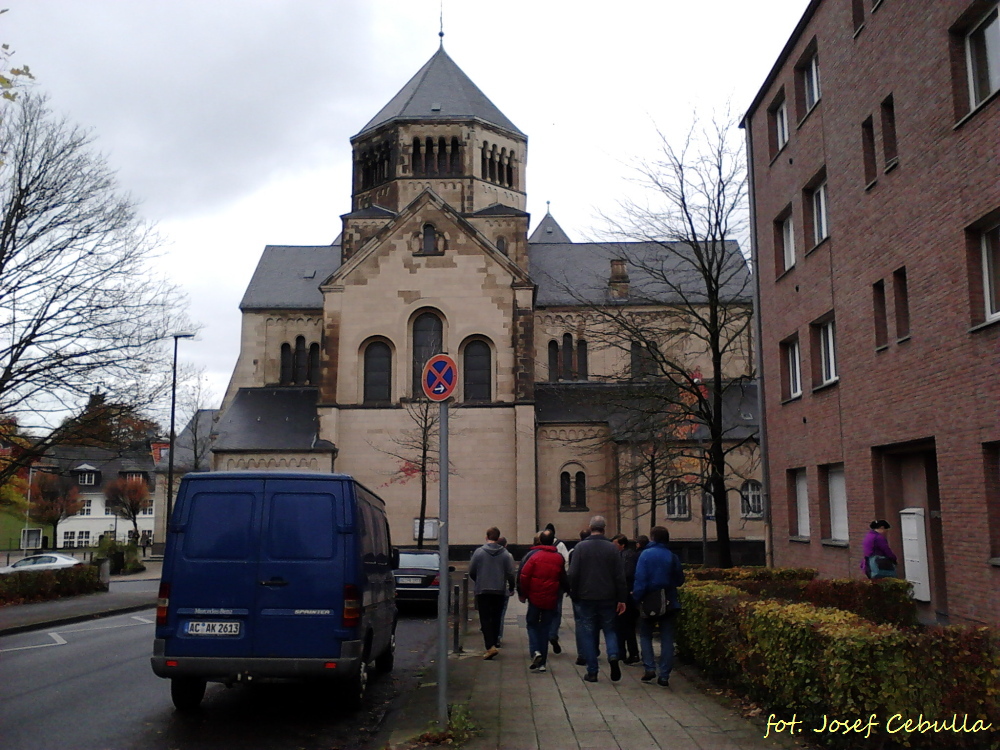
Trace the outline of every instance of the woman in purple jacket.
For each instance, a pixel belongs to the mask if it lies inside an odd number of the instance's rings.
[[[894,565],[898,562],[885,537],[891,525],[885,520],[877,520],[870,523],[870,530],[866,535],[863,541],[863,557],[860,566],[868,578],[872,578],[869,561],[871,557],[875,555],[890,559]]]

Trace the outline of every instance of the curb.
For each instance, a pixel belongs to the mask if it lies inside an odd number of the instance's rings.
[[[144,603],[131,605],[48,620],[41,622],[5,627],[0,627],[0,637],[28,632],[32,632],[90,620],[102,619],[107,617],[139,611],[156,607],[156,598]]]

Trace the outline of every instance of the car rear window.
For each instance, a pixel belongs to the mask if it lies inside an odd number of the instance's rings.
[[[189,514],[184,536],[184,552],[186,557],[194,559],[243,560],[251,556],[252,542],[251,533],[254,496],[248,493],[221,493],[201,492],[191,497]]]
[[[439,566],[439,557],[437,553],[425,554],[417,554],[401,552],[400,557],[400,568],[416,568],[437,569]]]

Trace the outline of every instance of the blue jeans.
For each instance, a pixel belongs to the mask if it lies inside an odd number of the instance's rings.
[[[526,621],[529,645],[529,655],[533,657],[535,653],[540,653],[544,662],[547,658],[549,643],[548,636],[555,610],[540,609],[529,602],[527,610]]]
[[[617,604],[613,601],[592,601],[582,600],[574,602],[574,615],[576,620],[577,642],[583,657],[587,663],[587,672],[595,675],[598,671],[598,633],[603,630],[606,649],[609,661],[617,661],[619,657],[615,621]]]
[[[671,612],[660,618],[653,618],[639,617],[639,630],[641,649],[641,656],[644,667],[647,672],[657,671],[654,664],[653,635],[654,626],[658,623],[660,627],[661,650],[658,667],[658,675],[660,679],[669,679],[674,661],[674,635],[677,612]]]
[[[557,597],[557,601],[548,636],[549,640],[558,640],[561,623],[564,596],[564,592],[560,590]]]

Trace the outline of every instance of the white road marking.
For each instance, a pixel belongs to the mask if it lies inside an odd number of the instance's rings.
[[[47,634],[52,638],[54,642],[30,646],[18,647],[6,649],[0,649],[0,653],[17,651],[34,649],[55,646],[64,645],[68,642],[56,632],[51,632]]]
[[[132,618],[142,623],[147,624],[154,624],[154,620],[153,620],[136,615],[133,615]]]

